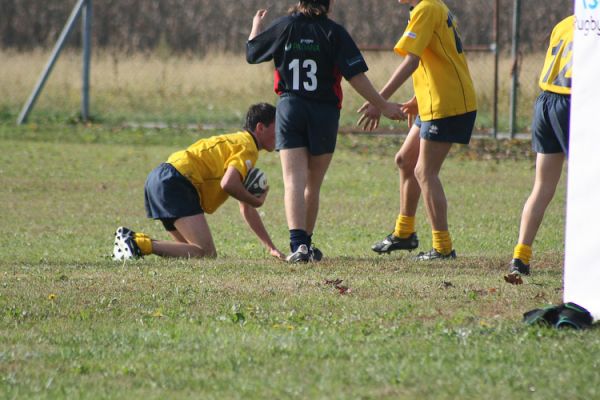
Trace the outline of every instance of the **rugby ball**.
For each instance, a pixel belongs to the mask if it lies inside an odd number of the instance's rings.
[[[247,177],[244,181],[244,185],[247,190],[252,194],[258,197],[267,190],[267,180],[266,176],[264,172],[257,168],[252,168],[248,173]]]

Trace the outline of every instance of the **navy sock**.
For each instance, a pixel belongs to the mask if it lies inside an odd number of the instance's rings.
[[[312,244],[312,235],[313,237],[312,232],[311,234],[307,234],[308,242],[308,248],[309,246],[309,249]]]
[[[300,245],[304,244],[308,246],[309,240],[309,238],[306,231],[301,229],[291,229],[290,231],[289,229],[290,237],[290,248],[292,252],[296,251]]]

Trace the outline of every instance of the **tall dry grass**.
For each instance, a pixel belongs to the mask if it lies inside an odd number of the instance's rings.
[[[156,121],[190,123],[199,122],[221,125],[236,123],[240,120],[249,104],[259,101],[276,102],[276,97],[272,89],[272,64],[248,65],[242,55],[216,53],[208,57],[174,56],[159,51],[151,55],[127,55],[117,52],[98,52],[93,55],[91,73],[91,109],[94,116],[106,122],[123,121],[149,122]],[[37,51],[25,52],[0,51],[0,108],[16,114],[29,95],[49,56],[48,52]],[[78,113],[81,87],[81,55],[74,52],[65,52],[58,61],[34,110],[32,116],[48,113],[69,115]],[[478,95],[479,106],[478,129],[490,129],[493,98],[493,55],[486,53],[472,53],[467,56]],[[537,81],[544,54],[533,54],[524,57],[521,64],[518,108],[519,126],[523,131],[527,129],[531,108],[538,91]],[[390,52],[365,52],[370,69],[368,75],[378,89],[383,85],[402,59]],[[500,129],[508,126],[512,61],[505,58],[500,61],[498,102]],[[356,119],[355,111],[364,101],[344,82],[345,95],[342,124],[351,125]],[[411,84],[407,84],[392,99],[402,102],[412,96]]]

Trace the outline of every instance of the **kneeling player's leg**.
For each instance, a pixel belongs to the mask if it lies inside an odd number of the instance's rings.
[[[196,215],[178,218],[174,223],[176,231],[170,231],[171,235],[177,240],[176,242],[168,241],[153,241],[153,253],[160,256],[169,257],[216,257],[217,254],[210,230],[205,217],[202,213]]]
[[[185,243],[187,243],[187,240],[176,230],[169,230],[168,232],[176,242]]]

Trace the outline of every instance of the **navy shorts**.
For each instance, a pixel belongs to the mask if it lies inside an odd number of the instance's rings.
[[[311,155],[320,155],[334,152],[336,145],[340,114],[340,110],[335,105],[310,101],[297,96],[287,95],[282,95],[278,102],[276,110],[276,150],[306,147]]]
[[[532,125],[532,148],[534,152],[543,154],[562,153],[568,154],[570,113],[570,96],[544,91],[538,97],[535,104]]]
[[[196,190],[190,181],[186,178],[174,167],[170,164],[166,163],[162,163],[152,171],[148,176],[145,185],[145,207],[148,218],[160,219],[167,231],[172,231],[176,230],[174,223],[178,218],[205,213],[200,204],[200,199]]]
[[[420,138],[427,140],[445,142],[464,144],[468,144],[471,138],[475,122],[477,112],[473,111],[467,113],[455,116],[426,121],[422,121],[419,115],[414,123],[420,128]]]

